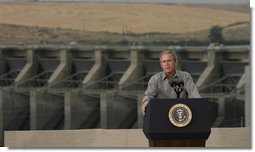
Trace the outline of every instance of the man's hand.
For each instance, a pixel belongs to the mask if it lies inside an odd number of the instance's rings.
[[[142,105],[141,107],[141,111],[143,116],[145,115],[145,109],[146,105]]]

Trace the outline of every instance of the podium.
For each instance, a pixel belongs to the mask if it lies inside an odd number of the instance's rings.
[[[143,131],[146,137],[148,138],[150,147],[205,147],[205,143],[209,136],[211,132],[211,124],[212,118],[210,113],[212,104],[208,100],[204,98],[194,98],[190,99],[152,99],[146,107],[146,112],[144,117],[143,126]]]

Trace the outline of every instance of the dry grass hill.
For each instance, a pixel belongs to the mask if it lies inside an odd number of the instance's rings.
[[[133,3],[0,3],[0,24],[2,24],[0,30],[0,40],[5,41],[10,37],[9,41],[24,41],[52,39],[56,39],[63,38],[63,41],[69,41],[73,39],[79,40],[86,35],[86,40],[90,39],[94,40],[98,39],[102,40],[106,40],[106,37],[114,39],[118,40],[123,39],[117,34],[137,33],[135,34],[154,33],[167,33],[171,34],[169,37],[184,35],[186,37],[201,35],[205,37],[206,36],[200,33],[206,33],[211,26],[218,25],[224,27],[228,27],[231,25],[238,25],[236,26],[231,26],[232,29],[228,29],[228,31],[235,31],[241,27],[245,27],[246,33],[249,28],[250,18],[249,6],[221,6],[217,8],[217,6],[189,5],[159,4]],[[94,34],[99,32],[103,33],[103,35]],[[126,36],[125,41],[131,38]],[[150,36],[146,36],[146,39],[150,39]]]
[[[179,5],[153,4],[141,4],[101,3],[17,3],[4,3],[0,5],[0,22],[2,23],[22,25],[48,27],[57,27],[74,29],[92,31],[98,32],[102,31],[115,32],[121,33],[124,29],[137,33],[154,32],[179,33],[184,33],[198,31],[207,29],[213,25],[217,24],[223,26],[237,22],[250,21],[250,15],[246,13],[199,7],[200,6],[194,7]]]

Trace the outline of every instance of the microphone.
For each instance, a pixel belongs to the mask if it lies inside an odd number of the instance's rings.
[[[181,98],[180,97],[181,92],[184,90],[184,82],[182,78],[173,78],[175,79],[170,79],[169,81],[169,85],[174,88],[175,93],[177,94],[177,98]]]

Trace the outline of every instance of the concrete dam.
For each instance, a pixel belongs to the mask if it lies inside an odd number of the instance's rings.
[[[81,129],[99,128],[110,129],[129,129],[142,128],[142,116],[140,110],[141,100],[149,79],[154,74],[161,71],[159,63],[159,54],[164,49],[174,50],[177,54],[179,59],[178,69],[186,71],[190,73],[199,90],[202,97],[207,98],[213,105],[212,127],[244,127],[249,126],[251,113],[245,109],[250,107],[251,103],[250,50],[250,46],[232,46],[214,45],[193,47],[181,46],[130,46],[126,47],[120,46],[72,46],[46,45],[10,46],[0,45],[0,135],[1,146],[3,146],[3,137],[4,131],[19,130],[48,130]]]

